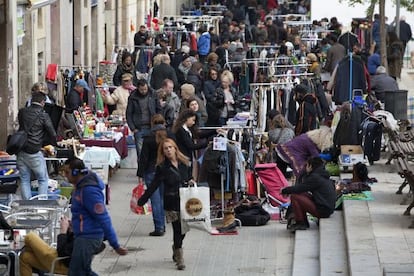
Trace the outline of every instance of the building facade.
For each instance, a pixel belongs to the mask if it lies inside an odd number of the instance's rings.
[[[61,69],[77,66],[92,68],[97,72],[99,62],[103,60],[110,60],[116,46],[132,49],[134,35],[139,26],[146,23],[149,12],[153,14],[154,0],[0,0],[0,43],[5,46],[0,49],[0,66],[2,73],[0,77],[0,116],[8,120],[0,120],[0,147],[5,148],[7,136],[17,128],[17,117],[18,109],[24,106],[30,94],[30,88],[36,81],[44,81],[47,65],[52,63],[58,64]],[[158,0],[159,16],[177,14],[182,0],[170,1]]]

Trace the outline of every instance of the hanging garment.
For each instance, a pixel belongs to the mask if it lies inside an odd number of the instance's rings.
[[[357,90],[367,91],[367,82],[365,72],[364,65],[361,59],[354,56],[353,55],[352,62],[350,57],[348,55],[339,62],[335,76],[336,81],[334,86],[333,101],[338,105],[343,103],[343,102],[351,100],[350,97],[352,97],[352,91]],[[350,76],[352,74],[352,85],[350,88]],[[352,64],[352,72],[351,69],[351,62]]]
[[[46,81],[55,82],[57,79],[58,69],[58,65],[56,64],[48,64],[45,77]]]

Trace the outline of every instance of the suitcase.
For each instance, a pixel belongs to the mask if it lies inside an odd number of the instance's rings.
[[[382,131],[382,124],[376,121],[370,120],[369,116],[368,118],[363,121],[362,126],[362,145],[364,152],[364,154],[368,160],[371,165],[372,165],[374,161],[378,161],[380,158],[381,149]]]

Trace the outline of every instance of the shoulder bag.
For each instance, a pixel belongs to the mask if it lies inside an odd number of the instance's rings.
[[[6,151],[8,154],[13,155],[17,154],[22,150],[25,145],[27,141],[27,133],[24,129],[18,131],[13,134],[9,135],[7,139]],[[31,130],[35,123],[34,123],[30,126],[29,131]]]

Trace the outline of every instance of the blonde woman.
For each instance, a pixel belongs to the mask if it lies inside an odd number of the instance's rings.
[[[185,268],[182,246],[185,235],[182,231],[181,227],[180,212],[180,203],[179,188],[188,184],[192,185],[194,182],[191,177],[191,173],[189,169],[189,160],[178,148],[176,143],[171,139],[167,138],[159,144],[156,165],[156,170],[154,179],[142,197],[138,201],[138,205],[143,206],[160,185],[164,185],[164,206],[167,222],[172,222],[173,234],[173,259],[176,264],[178,270],[184,270]]]

